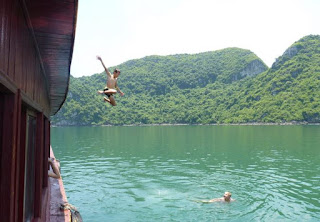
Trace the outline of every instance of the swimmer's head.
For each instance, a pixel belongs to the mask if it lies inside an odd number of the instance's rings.
[[[224,196],[225,201],[230,201],[231,195],[233,195],[229,192],[225,192],[223,198]]]
[[[116,70],[115,68],[113,73],[115,78],[119,76],[120,74],[120,70],[116,68]]]

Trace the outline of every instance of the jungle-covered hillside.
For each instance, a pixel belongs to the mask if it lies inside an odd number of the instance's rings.
[[[68,95],[65,103],[59,112],[52,119],[52,125],[114,125],[137,124],[193,124],[238,123],[274,123],[297,122],[320,123],[320,35],[309,35],[292,44],[274,63],[270,68],[251,51],[238,48],[228,48],[220,50],[195,54],[182,54],[163,56],[148,56],[141,59],[131,60],[117,66],[122,71],[117,83],[126,96],[115,95],[117,106],[113,107],[103,101],[103,96],[97,94],[97,90],[102,90],[106,84],[106,72],[85,77],[75,78],[71,76]],[[111,71],[116,67],[109,67]]]

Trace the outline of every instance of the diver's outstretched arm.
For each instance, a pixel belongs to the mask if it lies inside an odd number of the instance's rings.
[[[101,63],[105,70],[107,75],[110,77],[111,77],[111,74],[103,62],[101,57],[100,56],[96,56],[97,59],[100,60]]]
[[[120,94],[122,97],[124,94],[120,89],[117,84],[116,82],[115,87],[116,89]]]

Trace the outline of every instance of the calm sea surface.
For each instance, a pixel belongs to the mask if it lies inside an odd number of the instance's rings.
[[[113,127],[80,127],[52,128],[52,137],[51,142],[56,156],[61,162],[63,180],[69,202],[78,208],[85,222],[120,221],[282,221],[320,221],[320,126],[165,126]],[[225,191],[230,191],[237,201],[230,203],[216,203],[206,204],[195,202],[195,200],[209,199],[222,196]]]

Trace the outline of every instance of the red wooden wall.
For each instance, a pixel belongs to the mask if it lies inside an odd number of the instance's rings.
[[[21,90],[22,96],[32,102],[35,107],[41,107],[47,117],[49,117],[50,107],[48,88],[45,75],[42,71],[40,59],[38,55],[34,39],[24,12],[24,7],[21,0],[1,0],[0,3],[0,78],[1,78],[10,83]]]
[[[73,49],[78,0],[0,0],[0,146],[0,222],[16,222],[24,221],[30,215],[32,222],[46,221],[49,203],[50,183],[48,179],[48,159],[50,147],[50,116],[56,113],[62,105],[67,93],[70,73],[70,67]],[[28,207],[24,206],[25,201],[29,202]],[[36,143],[28,143],[33,140]]]
[[[15,94],[4,90],[0,82],[0,137],[0,192],[1,196],[0,201],[0,221],[13,222],[24,221],[25,217],[24,206],[25,195],[31,196],[34,200],[32,208],[34,208],[32,218],[33,222],[47,221],[47,212],[49,208],[49,195],[50,185],[48,182],[48,161],[50,146],[50,123],[43,113],[35,111],[29,108],[27,104],[23,105],[20,90],[17,90]],[[26,162],[28,141],[28,130],[27,119],[30,115],[34,116],[36,121],[35,130],[34,156],[32,156],[34,167],[32,173],[34,177],[32,184],[34,184],[34,193],[26,193],[25,187],[28,186],[26,178],[26,171],[30,171]]]
[[[50,102],[50,90],[48,84],[49,78],[44,71],[39,51],[26,5],[31,5],[41,1],[21,0],[0,0],[0,146],[0,222],[18,222],[25,220],[25,211],[24,201],[26,194],[26,165],[28,128],[27,123],[28,115],[33,115],[36,119],[36,130],[34,150],[34,169],[32,173],[34,176],[34,194],[28,194],[34,198],[32,218],[33,222],[45,221],[48,219],[46,212],[50,203],[49,198],[50,185],[48,181],[48,157],[50,154],[50,113],[52,109]],[[51,4],[64,1],[55,1],[49,0]],[[65,82],[68,82],[64,76],[62,76]],[[65,68],[68,70],[68,63]]]

